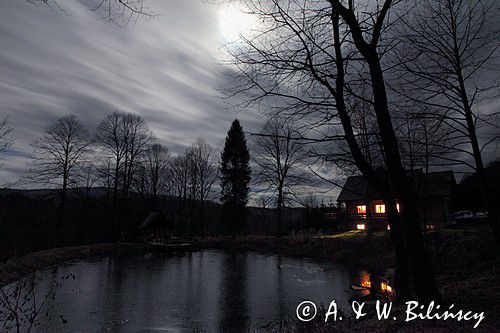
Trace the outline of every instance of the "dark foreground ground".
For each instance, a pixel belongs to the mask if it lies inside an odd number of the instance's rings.
[[[0,286],[10,283],[29,273],[73,259],[88,258],[104,255],[124,255],[139,251],[161,251],[194,250],[202,248],[215,248],[229,250],[253,250],[295,257],[307,257],[341,262],[382,274],[393,266],[393,258],[391,244],[387,233],[374,234],[371,238],[359,232],[349,232],[337,235],[327,236],[300,233],[281,238],[252,236],[231,238],[218,238],[197,240],[190,246],[176,245],[169,247],[125,243],[113,244],[101,244],[89,246],[64,248],[38,252],[19,258],[15,258],[0,264]],[[500,255],[498,249],[487,230],[457,228],[430,232],[426,236],[437,278],[444,300],[448,304],[455,304],[455,308],[479,312],[484,311],[486,317],[475,331],[500,332],[500,282],[498,264]],[[420,320],[405,324],[403,320],[393,321],[379,321],[375,318],[367,316],[359,320],[348,320],[325,323],[315,320],[308,323],[288,322],[273,330],[277,332],[329,332],[333,331],[346,332],[394,332],[439,332],[443,331],[468,332],[472,330],[473,325],[472,321],[466,322]],[[396,311],[401,311],[404,305],[396,305]]]

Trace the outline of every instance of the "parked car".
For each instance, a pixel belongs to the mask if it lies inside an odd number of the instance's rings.
[[[486,212],[476,212],[474,215],[474,219],[477,220],[481,220],[488,219],[488,213]]]
[[[458,211],[453,214],[455,220],[470,220],[474,219],[474,214],[473,212],[469,210],[464,210],[466,211]]]

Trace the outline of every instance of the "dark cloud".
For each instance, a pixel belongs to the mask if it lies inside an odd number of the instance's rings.
[[[30,151],[29,142],[41,134],[49,122],[64,114],[73,113],[92,131],[104,115],[115,110],[130,111],[143,115],[160,140],[175,152],[179,152],[197,137],[205,137],[213,145],[220,145],[232,119],[237,115],[247,129],[254,130],[263,122],[253,112],[237,113],[227,109],[216,88],[224,85],[226,68],[218,62],[221,52],[218,6],[205,3],[200,0],[175,1],[149,1],[148,5],[161,15],[150,21],[142,21],[122,27],[99,19],[98,13],[90,11],[88,2],[64,1],[65,13],[55,12],[45,6],[33,6],[22,0],[6,0],[0,12],[0,115],[8,115],[15,130],[16,141],[0,172],[0,184],[15,181],[27,162]]]

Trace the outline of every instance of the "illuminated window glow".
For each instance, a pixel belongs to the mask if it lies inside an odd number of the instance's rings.
[[[361,205],[357,206],[357,213],[360,214],[366,214],[366,205]]]
[[[379,204],[381,205],[375,205],[375,209],[376,213],[383,214],[381,213],[385,213],[385,205],[383,204]]]
[[[365,230],[365,224],[357,224],[357,229],[360,230]]]
[[[397,211],[399,214],[400,210],[400,206],[399,203],[396,204]]]

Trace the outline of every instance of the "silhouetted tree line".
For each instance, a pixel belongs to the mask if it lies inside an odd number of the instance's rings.
[[[198,138],[181,154],[172,156],[166,147],[160,144],[142,117],[134,113],[115,112],[104,117],[99,124],[95,133],[91,134],[74,115],[65,115],[48,125],[43,136],[32,141],[32,159],[19,183],[28,188],[47,188],[42,191],[23,191],[3,190],[0,205],[1,212],[0,229],[5,250],[25,247],[23,251],[40,248],[85,243],[136,239],[138,227],[150,211],[165,210],[174,221],[181,236],[204,235],[207,216],[211,214],[209,201],[216,198],[214,187],[219,175],[215,151],[205,140]],[[2,125],[3,151],[11,144],[10,128],[6,119]]]
[[[293,188],[305,180],[305,174],[299,167],[303,157],[303,147],[290,142],[290,135],[296,135],[293,124],[278,118],[269,121],[255,140],[256,185],[266,190],[269,195],[265,206],[248,210],[247,206],[251,181],[250,155],[243,129],[237,119],[232,124],[219,160],[216,151],[204,139],[198,138],[182,152],[174,155],[159,142],[142,117],[134,113],[114,112],[102,118],[94,134],[88,131],[74,114],[62,116],[47,126],[43,135],[32,141],[32,158],[18,183],[26,190],[4,189],[0,194],[0,236],[3,257],[51,247],[101,242],[137,240],[139,226],[151,211],[162,211],[173,223],[175,236],[190,237],[223,234],[232,235],[250,233],[266,234],[287,233],[295,229],[323,227],[314,220],[322,215],[314,211],[320,207],[311,201],[294,203],[308,208],[304,211],[293,209],[289,196],[298,197],[301,193],[293,193]],[[2,126],[4,151],[12,142],[12,128],[6,118]],[[272,178],[277,171],[278,178]]]

